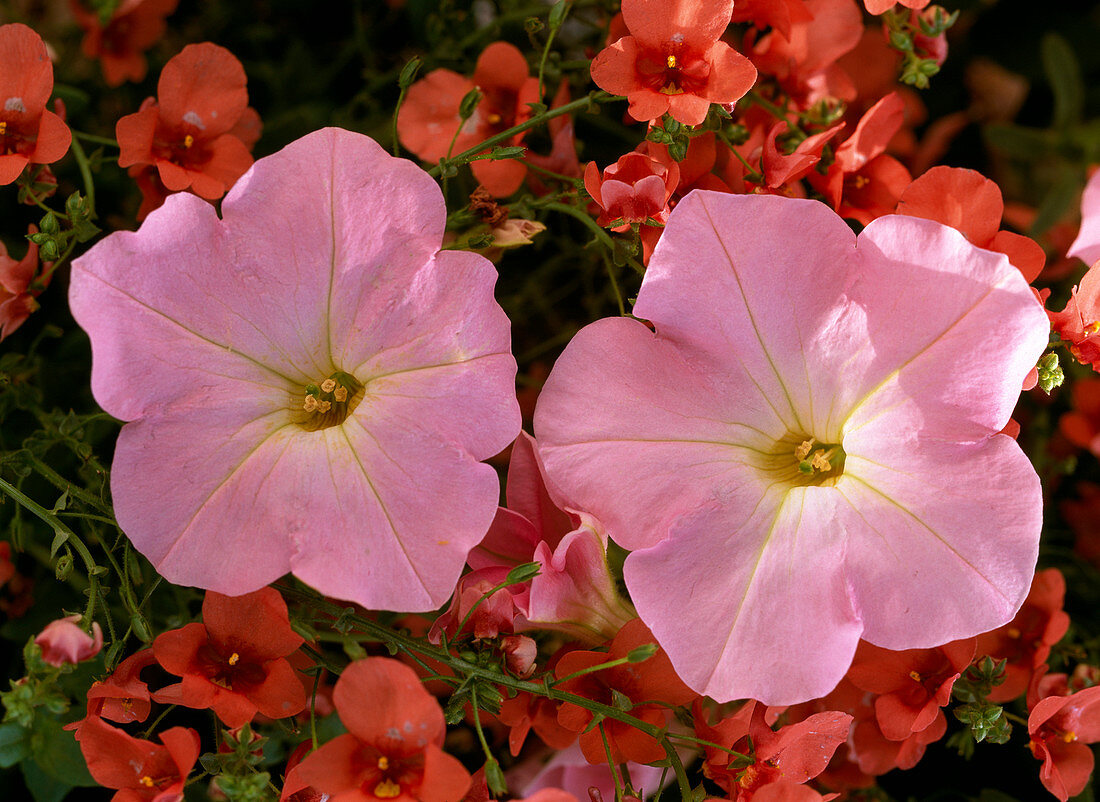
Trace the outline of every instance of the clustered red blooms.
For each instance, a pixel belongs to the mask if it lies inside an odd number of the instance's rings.
[[[38,303],[35,299],[46,287],[49,281],[52,263],[39,264],[39,245],[30,241],[22,259],[17,260],[10,257],[5,246],[0,242],[0,341],[20,327],[38,307]],[[37,228],[31,225],[28,230],[29,234],[37,233]]]
[[[138,112],[123,117],[117,122],[116,132],[120,147],[119,166],[128,168],[142,190],[143,202],[137,218],[142,219],[161,204],[168,193],[188,190],[209,201],[219,199],[252,164],[251,148],[259,137],[259,117],[248,105],[245,72],[239,61],[227,50],[211,43],[188,45],[166,64],[159,77],[157,97],[147,99]]]

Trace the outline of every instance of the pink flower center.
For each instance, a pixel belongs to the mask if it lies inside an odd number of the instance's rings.
[[[832,486],[843,473],[846,453],[839,443],[820,442],[813,436],[790,432],[777,441],[773,450],[756,457],[756,466],[776,481],[785,482],[792,487],[814,485]]]

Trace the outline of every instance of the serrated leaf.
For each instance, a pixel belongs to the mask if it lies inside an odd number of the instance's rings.
[[[1085,89],[1078,60],[1073,50],[1065,39],[1056,33],[1050,32],[1043,36],[1040,46],[1040,52],[1045,74],[1054,94],[1054,111],[1052,124],[1055,129],[1062,129],[1073,125],[1081,120],[1083,114],[1085,98]]]

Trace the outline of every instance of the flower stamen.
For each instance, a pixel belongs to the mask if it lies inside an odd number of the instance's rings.
[[[378,798],[388,799],[397,797],[402,793],[400,785],[387,777],[379,782],[373,790],[374,795]]]

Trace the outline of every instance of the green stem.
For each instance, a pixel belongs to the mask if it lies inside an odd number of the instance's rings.
[[[92,178],[89,161],[83,148],[79,142],[79,138],[74,137],[72,141],[71,149],[77,161],[84,185],[86,202],[89,212],[89,220],[95,219],[95,191],[94,182]]]
[[[579,677],[596,672],[626,664],[631,662],[628,657],[623,657],[580,670],[554,680],[553,684],[558,685]]]
[[[33,468],[42,476],[59,489],[87,504],[107,516],[112,516],[113,512],[110,506],[98,499],[92,494],[69,481],[55,471],[49,466],[32,455],[27,455]],[[108,522],[118,526],[112,517]]]
[[[97,144],[117,148],[121,148],[115,139],[89,134],[75,130],[72,130],[74,138],[78,138],[93,144]]]
[[[592,92],[585,96],[562,106],[548,110],[489,138],[469,149],[453,157],[449,156],[438,164],[428,170],[429,175],[436,177],[440,175],[443,164],[463,164],[471,157],[498,144],[508,141],[518,134],[539,126],[552,119],[586,107],[591,103],[598,103],[617,97],[601,90]]]
[[[100,570],[83,541],[58,517],[21,492],[21,491],[0,477],[0,488],[23,507],[34,514],[57,532],[64,534],[67,542],[76,550],[84,564],[89,579],[88,602],[82,622],[82,627],[90,632],[95,606],[99,593],[97,576]]]
[[[540,208],[559,212],[570,215],[585,224],[593,233],[607,248],[614,250],[615,245],[614,240],[607,231],[600,226],[591,216],[581,210],[569,205],[555,202],[541,204]],[[640,275],[644,277],[646,268],[631,256],[626,262]]]
[[[607,760],[608,767],[613,779],[616,802],[622,802],[623,796],[623,789],[619,774],[616,771],[609,743],[602,721],[597,725]]]

